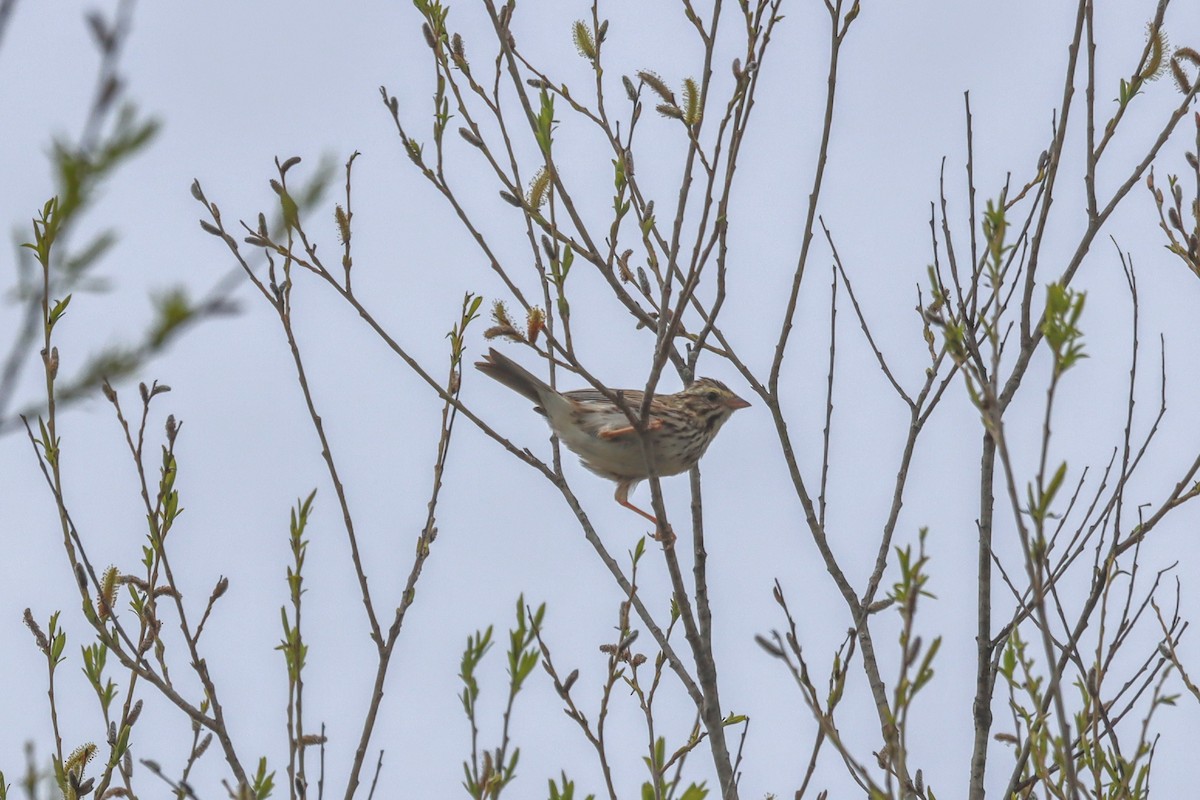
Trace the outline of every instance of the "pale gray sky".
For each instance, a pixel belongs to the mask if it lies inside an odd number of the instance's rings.
[[[451,212],[406,159],[377,89],[386,84],[416,138],[429,141],[431,64],[411,3],[212,2],[139,4],[123,67],[131,98],[165,124],[155,144],[117,174],[85,226],[118,228],[122,241],[99,270],[116,286],[109,294],[77,296],[57,335],[66,372],[93,346],[133,339],[149,320],[147,291],[182,283],[200,295],[234,265],[219,241],[201,232],[188,186],[195,177],[230,222],[272,208],[273,157],[303,156],[295,174],[355,152],[355,279],[358,293],[407,350],[441,374],[448,330],[465,290],[497,298],[504,290]],[[177,448],[184,513],[171,544],[189,606],[199,610],[220,574],[232,583],[209,626],[207,659],[247,763],[265,754],[283,781],[285,678],[278,643],[290,505],[318,487],[307,571],[308,721],[328,723],[328,784],[343,787],[375,664],[335,502],[279,327],[263,302],[243,287],[241,315],[203,325],[142,373],[175,389],[156,403],[155,436],[168,410],[185,423]],[[921,381],[924,348],[914,307],[930,256],[928,219],[943,156],[952,203],[965,199],[963,91],[971,91],[980,200],[997,194],[1007,172],[1027,176],[1047,143],[1075,10],[1041,2],[866,3],[846,45],[822,212],[881,343],[909,389]],[[372,748],[386,750],[380,797],[457,797],[470,736],[457,696],[459,655],[467,634],[491,624],[506,631],[517,595],[549,605],[545,630],[561,672],[580,668],[579,692],[593,719],[620,595],[555,490],[461,419],[450,454],[436,543],[402,634]],[[770,596],[775,578],[786,590],[819,686],[850,621],[801,520],[768,415],[758,404],[728,423],[704,462],[709,568],[724,711],[751,715],[741,796],[791,795],[799,784],[816,726],[783,668],[754,645],[753,636],[783,625]],[[372,588],[382,609],[397,602],[427,501],[439,409],[434,397],[323,285],[299,279],[294,312],[313,387],[353,504]],[[731,292],[724,327],[756,370],[768,364],[796,254],[819,130],[827,43],[823,3],[789,1],[768,57],[731,217]],[[923,636],[944,635],[935,688],[916,705],[912,757],[940,797],[962,796],[967,781],[974,649],[974,484],[980,432],[957,384],[921,445],[897,535],[903,545],[928,525],[933,593],[919,622]],[[42,658],[20,620],[27,605],[41,621],[59,607],[71,639],[58,691],[68,745],[105,736],[78,666],[85,631],[48,494],[24,437],[0,438],[4,552],[12,559],[0,587],[0,767],[13,781],[31,736],[44,756],[51,742]],[[52,189],[46,153],[51,135],[79,131],[95,69],[80,2],[20,1],[0,49],[0,221],[21,231]],[[882,378],[845,302],[841,307],[829,536],[855,582],[870,573],[908,414]],[[1138,502],[1157,502],[1195,454],[1199,281],[1162,249],[1150,196],[1138,186],[1108,229],[1133,256],[1141,281],[1143,366],[1157,364],[1157,334],[1166,334],[1169,411],[1158,443],[1132,491]],[[1076,475],[1104,467],[1122,429],[1129,307],[1117,256],[1106,237],[1095,246],[1075,285],[1088,290],[1087,360],[1061,390],[1055,450]],[[141,555],[143,527],[132,469],[110,407],[97,395],[61,417],[68,501],[94,561],[131,570]],[[592,754],[539,669],[518,701],[512,732],[522,754],[512,798],[544,797],[546,780],[565,769],[584,793],[603,790]],[[816,479],[824,408],[829,254],[818,238],[785,378],[788,412],[805,474]],[[622,97],[618,76],[648,67],[675,85],[701,67],[677,4],[612,2],[606,55],[610,97]],[[574,276],[577,346],[609,386],[640,386],[646,377],[649,337],[629,331],[599,282],[581,267]],[[592,77],[570,41],[570,22],[589,13],[584,2],[526,2],[516,16],[516,37],[548,70],[582,92]],[[476,152],[452,135],[450,175],[527,288],[534,285],[515,210],[499,201]],[[1097,15],[1103,109],[1141,52],[1150,3],[1105,2]],[[611,156],[561,108],[560,161],[587,211],[602,214],[611,202]],[[463,398],[513,441],[546,455],[546,427],[522,399],[468,369]],[[1166,735],[1156,756],[1155,791],[1171,797],[1194,785],[1189,755],[1200,709],[1188,697],[1155,719]],[[1185,616],[1200,611],[1194,509],[1184,509],[1143,554],[1147,575],[1178,560]],[[1108,191],[1143,151],[1178,96],[1168,80],[1149,86],[1098,183]],[[612,552],[629,550],[646,527],[611,501],[612,487],[569,462],[567,473]],[[638,173],[666,199],[681,163],[678,127],[647,112]],[[181,715],[150,699],[134,752],[176,771],[190,733]],[[644,735],[634,699],[620,696],[610,720],[621,797],[638,795]],[[483,746],[496,745],[505,683],[502,639],[483,667]],[[876,741],[877,723],[857,665],[839,722],[852,741]],[[1067,246],[1083,225],[1078,157],[1057,196],[1061,217],[1049,240]],[[1045,363],[1018,404],[1010,436],[1027,448],[1039,432]],[[449,15],[479,69],[490,61],[478,5],[459,1]],[[686,697],[669,676],[660,717],[669,748],[682,743],[693,720]],[[665,616],[670,583],[655,551],[641,568],[642,599]],[[1177,0],[1167,20],[1175,44],[1199,45],[1200,5]],[[202,761],[194,785],[205,800],[219,796],[223,764],[215,747]],[[815,784],[851,797],[843,766],[827,751]],[[328,202],[309,222],[327,254],[338,249]],[[1150,368],[1139,396],[1139,432],[1157,406]],[[687,480],[663,484],[677,520],[687,512]],[[749,398],[734,370],[710,360],[701,368]],[[876,644],[895,664],[895,627],[877,622]],[[1189,129],[1186,121],[1163,164],[1178,172]],[[1005,748],[995,744],[991,793],[1007,780]],[[687,779],[712,781],[705,752],[695,753]],[[1015,534],[1008,516],[996,545],[1011,557]],[[1200,665],[1200,645],[1186,637],[1180,654]],[[480,324],[470,333],[470,359],[485,347]],[[0,275],[10,284],[12,251],[0,251]],[[1032,476],[1035,453],[1019,451],[1019,469]],[[6,340],[15,316],[3,306],[0,333]],[[196,697],[181,659],[174,675]],[[733,49],[714,68],[726,82]],[[998,700],[996,733],[1011,729]],[[121,386],[129,410],[137,388]]]

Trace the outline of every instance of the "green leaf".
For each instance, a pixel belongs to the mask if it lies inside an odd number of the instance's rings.
[[[540,93],[540,109],[536,120],[535,137],[542,151],[546,156],[550,154],[553,142],[554,112],[554,97],[547,90],[542,89]]]
[[[257,772],[252,782],[252,790],[257,800],[264,800],[270,796],[274,788],[274,781],[275,771],[267,772],[267,761],[266,757],[260,758]]]
[[[55,324],[64,314],[72,298],[72,294],[68,294],[61,300],[57,301],[49,313],[49,317],[47,322],[52,329]]]

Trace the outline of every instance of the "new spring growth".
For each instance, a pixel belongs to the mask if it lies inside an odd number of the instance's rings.
[[[526,337],[530,344],[535,344],[541,332],[545,327],[545,312],[539,307],[530,307],[527,313],[526,327],[527,325]]]
[[[1054,373],[1056,378],[1072,367],[1080,360],[1087,357],[1081,341],[1082,333],[1078,325],[1085,303],[1086,293],[1072,290],[1059,284],[1050,284],[1047,288],[1045,313],[1042,325],[1042,332],[1054,358]]]
[[[677,106],[675,95],[658,74],[648,70],[641,70],[636,74],[642,83],[650,87],[661,99],[663,103],[672,106]]]
[[[589,25],[583,20],[576,20],[572,27],[572,38],[579,54],[596,66],[598,54],[596,42]]]
[[[552,176],[550,170],[543,166],[534,175],[530,182],[527,196],[528,206],[535,211],[540,210],[547,198]]]
[[[1191,83],[1178,59],[1174,58],[1170,60],[1170,67],[1173,77],[1180,92],[1186,95],[1191,91]]]
[[[684,80],[683,92],[684,96],[683,120],[690,128],[698,125],[702,118],[702,108],[700,104],[700,91],[696,80],[689,77]]]
[[[467,328],[478,316],[478,310],[483,300],[482,296],[477,296],[468,291],[464,296],[459,320],[445,337],[451,339],[451,368],[459,366],[465,345],[464,335]]]
[[[101,579],[97,600],[97,616],[102,620],[108,619],[111,615],[120,586],[120,575],[118,569],[111,564],[104,572]]]
[[[521,341],[522,337],[513,324],[510,317],[506,306],[502,300],[495,300],[492,305],[491,314],[494,324],[484,332],[484,338],[490,340],[501,337],[507,338],[513,341]]]
[[[343,246],[349,243],[351,239],[350,214],[339,204],[335,204],[334,214],[338,240]]]
[[[1165,31],[1160,28],[1155,29],[1152,23],[1147,25],[1147,39],[1150,46],[1148,55],[1143,69],[1136,77],[1143,81],[1152,81],[1162,76],[1167,68],[1165,53],[1169,48],[1169,42]]]
[[[88,742],[74,749],[63,764],[65,772],[80,774],[83,767],[93,759],[97,751],[97,747],[94,743]]]

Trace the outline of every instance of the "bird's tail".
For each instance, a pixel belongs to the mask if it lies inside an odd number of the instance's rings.
[[[492,347],[482,361],[474,363],[477,369],[497,381],[529,399],[539,406],[544,403],[543,393],[554,394],[554,389],[517,363],[502,354]]]

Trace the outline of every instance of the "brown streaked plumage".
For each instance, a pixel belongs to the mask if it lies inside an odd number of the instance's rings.
[[[652,474],[638,436],[625,413],[599,391],[592,389],[559,392],[493,347],[476,368],[535,403],[535,410],[543,414],[562,443],[579,456],[583,465],[593,473],[617,482],[615,501],[658,525],[655,517],[630,503],[627,497],[635,485]],[[684,473],[698,462],[732,412],[750,405],[718,381],[701,377],[679,393],[667,395],[656,394],[650,403],[646,437],[653,474],[663,477]],[[637,414],[645,397],[642,391],[626,390],[621,393],[628,407]]]

